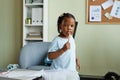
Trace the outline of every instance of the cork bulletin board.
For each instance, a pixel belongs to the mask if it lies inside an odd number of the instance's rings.
[[[86,24],[105,24],[103,23],[108,24],[120,24],[120,0],[86,0]]]

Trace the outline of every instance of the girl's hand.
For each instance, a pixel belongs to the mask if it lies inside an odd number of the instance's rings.
[[[77,69],[80,70],[80,63],[77,63]]]
[[[80,63],[78,58],[76,58],[76,61],[77,69],[80,70]]]
[[[70,45],[69,41],[65,43],[62,49],[65,51],[69,49],[70,49]]]

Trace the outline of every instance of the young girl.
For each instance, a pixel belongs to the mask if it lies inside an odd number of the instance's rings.
[[[48,58],[53,61],[51,65],[51,67],[52,69],[61,70],[65,69],[66,70],[76,71],[76,63],[79,70],[80,69],[80,65],[75,53],[75,43],[73,38],[72,35],[74,33],[75,23],[76,22],[75,18],[72,14],[68,13],[64,13],[60,16],[59,17],[57,23],[58,31],[59,35],[55,37],[53,41],[52,42],[52,43],[48,52]]]

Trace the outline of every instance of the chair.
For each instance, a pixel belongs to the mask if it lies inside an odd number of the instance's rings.
[[[75,25],[75,27],[73,35],[73,38],[75,38],[77,28],[78,22],[76,20]]]
[[[44,59],[45,61],[45,58],[47,55],[48,50],[51,42],[33,42],[35,43],[30,43],[24,46],[21,50],[19,58],[19,62],[20,68],[25,69],[39,70],[43,69],[47,70],[45,69],[49,69],[49,66],[45,66]]]

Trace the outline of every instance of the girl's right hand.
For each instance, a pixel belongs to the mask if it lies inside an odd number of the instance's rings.
[[[62,49],[65,51],[69,49],[70,49],[70,44],[68,40],[64,45]]]

